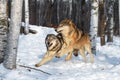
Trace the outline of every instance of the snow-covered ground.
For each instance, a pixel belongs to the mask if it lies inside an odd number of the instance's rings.
[[[36,69],[40,69],[49,73],[53,75],[49,75],[41,72],[40,71],[32,70],[18,66],[16,70],[8,70],[4,68],[2,64],[0,64],[0,80],[120,80],[120,37],[114,37],[114,42],[112,43],[108,43],[104,46],[101,47],[99,41],[99,37],[97,40],[97,54],[95,57],[95,63],[93,64],[89,63],[84,63],[84,62],[81,56],[75,57],[73,56],[72,60],[68,61],[66,61],[64,60],[65,56],[59,59],[55,58],[53,60],[46,64]],[[24,65],[29,66],[35,68],[34,65],[39,62],[42,58],[46,51],[45,40],[46,35],[49,34],[53,33],[56,34],[54,30],[55,29],[43,27],[31,26],[31,28],[38,31],[38,33],[37,34],[21,35],[20,34],[19,43],[18,51],[17,64],[20,65]],[[86,56],[89,57],[89,55]]]

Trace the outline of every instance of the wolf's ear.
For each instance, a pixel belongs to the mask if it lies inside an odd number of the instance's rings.
[[[69,20],[68,18],[67,23],[71,25],[72,23],[73,25],[73,22],[70,18]]]
[[[46,40],[45,42],[46,46],[46,47],[48,51],[48,45]]]
[[[57,35],[58,38],[62,38],[62,36],[60,33],[58,34]]]

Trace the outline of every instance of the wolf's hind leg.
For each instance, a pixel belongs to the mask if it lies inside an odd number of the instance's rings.
[[[87,62],[87,60],[84,48],[81,48],[80,50],[79,48],[81,56],[83,57],[85,62]]]
[[[72,57],[72,52],[69,52],[66,57],[65,60],[67,61],[71,59]]]
[[[85,46],[85,50],[90,54],[90,57],[91,63],[94,63],[94,56],[91,50],[91,47],[89,46]]]

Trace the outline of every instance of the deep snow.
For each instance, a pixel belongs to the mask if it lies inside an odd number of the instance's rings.
[[[85,63],[84,62],[81,56],[75,57],[73,56],[72,60],[68,61],[65,61],[65,56],[59,59],[55,58],[51,61],[44,65],[38,68],[37,68],[52,74],[53,75],[48,75],[43,73],[39,71],[32,70],[18,66],[16,70],[8,70],[4,68],[2,64],[0,64],[0,80],[120,80],[120,37],[114,37],[114,42],[112,43],[108,43],[104,46],[100,46],[99,39],[98,37],[97,40],[97,54],[95,57],[95,63],[93,64],[89,63],[91,62]],[[31,28],[38,31],[38,33],[36,34],[20,35],[19,42],[18,51],[17,64],[20,65],[20,64],[29,66],[35,68],[34,65],[35,64],[41,60],[46,51],[45,40],[46,35],[49,34],[53,33],[56,34],[54,30],[55,29],[44,27],[31,26]],[[86,56],[89,57],[89,55]]]

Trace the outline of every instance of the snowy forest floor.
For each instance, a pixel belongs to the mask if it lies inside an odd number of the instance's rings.
[[[99,36],[97,39],[97,53],[95,57],[95,63],[93,64],[89,63],[91,62],[86,63],[84,62],[82,57],[79,55],[78,57],[74,57],[69,61],[65,61],[65,56],[64,56],[61,58],[54,58],[53,60],[42,66],[37,68],[38,69],[40,69],[49,73],[53,75],[50,75],[31,69],[32,70],[18,66],[16,70],[8,70],[4,68],[2,64],[0,64],[0,80],[120,80],[120,37],[114,37],[114,42],[112,43],[108,43],[104,46],[100,46]],[[56,34],[56,32],[51,28],[43,27],[31,26],[31,29],[37,30],[38,33],[36,34],[20,35],[19,42],[18,53],[17,60],[17,64],[20,65],[24,65],[29,66],[35,68],[34,65],[39,62],[42,58],[46,51],[45,40],[46,35],[49,34]],[[86,56],[89,57],[89,55]]]

